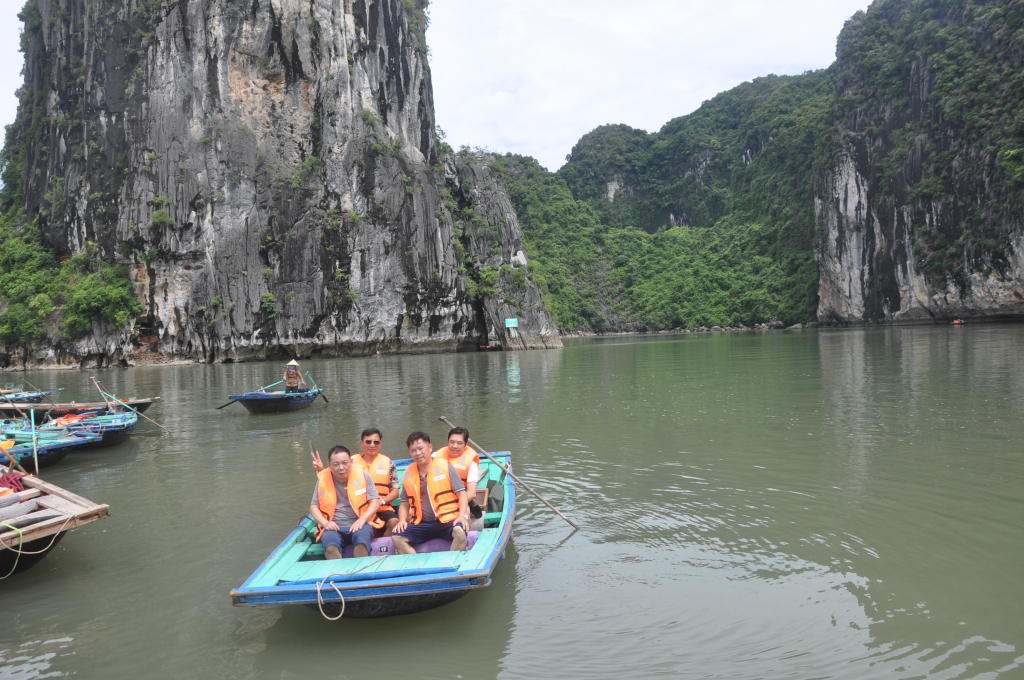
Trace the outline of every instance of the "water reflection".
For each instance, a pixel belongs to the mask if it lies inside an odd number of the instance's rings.
[[[510,404],[522,402],[520,395],[521,391],[520,386],[521,375],[519,365],[519,357],[517,353],[510,353],[508,356],[507,368],[506,366],[508,384],[509,400]]]

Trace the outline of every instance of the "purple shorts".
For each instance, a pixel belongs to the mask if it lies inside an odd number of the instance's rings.
[[[409,524],[403,533],[394,532],[393,536],[401,537],[407,540],[410,545],[414,546],[436,538],[440,538],[446,540],[452,540],[452,533],[455,525],[454,522],[446,523],[435,522],[423,522],[417,525]]]

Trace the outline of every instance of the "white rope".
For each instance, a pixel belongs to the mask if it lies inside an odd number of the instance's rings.
[[[388,556],[385,555],[352,572],[334,573],[329,575],[317,583],[318,606],[322,615],[328,620],[334,621],[339,619],[343,616],[345,609],[345,600],[342,594],[333,581],[328,584],[335,590],[341,600],[341,613],[335,617],[329,617],[323,610],[323,600],[321,590],[323,584],[330,578],[337,575],[340,576],[355,574],[379,562]]]
[[[76,522],[76,529],[77,527],[77,517],[71,514],[58,531],[54,534],[49,545],[41,551],[24,551],[20,550],[21,544],[19,544],[19,549],[16,549],[10,546],[0,545],[3,548],[19,554],[20,555],[32,555],[45,553],[53,546],[58,536],[73,518]],[[20,530],[18,533],[21,534]]]
[[[325,619],[332,621],[338,620],[344,615],[345,607],[345,600],[340,590],[339,590],[334,582],[329,583],[341,600],[341,612],[335,617],[330,617],[323,611],[323,600],[321,590],[323,583],[333,576],[343,574],[331,574],[317,584],[317,588],[318,604],[320,612]]]

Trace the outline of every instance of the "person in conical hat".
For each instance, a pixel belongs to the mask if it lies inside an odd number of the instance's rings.
[[[285,384],[285,393],[300,392],[299,386],[300,381],[305,388],[305,382],[299,369],[299,364],[296,360],[292,360],[287,365],[283,377]]]

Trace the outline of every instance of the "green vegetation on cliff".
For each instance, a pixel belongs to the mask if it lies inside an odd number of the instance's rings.
[[[9,351],[19,348],[26,352],[33,344],[46,339],[58,344],[71,343],[92,331],[94,320],[103,319],[111,330],[119,330],[143,310],[134,298],[126,269],[99,262],[84,254],[59,261],[56,251],[43,242],[39,234],[37,217],[29,217],[23,210],[23,181],[26,145],[44,140],[50,124],[45,112],[45,92],[22,87],[16,122],[6,127],[4,147],[0,153],[0,270],[0,343]],[[28,0],[19,17],[25,24],[20,50],[27,54],[33,36],[38,37],[42,20],[35,0]],[[63,191],[56,191],[47,200],[64,201]]]
[[[817,269],[812,255],[815,232],[813,202],[814,159],[827,159],[831,148],[823,147],[834,100],[834,80],[827,70],[791,77],[766,76],[714,97],[694,113],[669,122],[660,132],[651,134],[622,125],[605,126],[583,136],[558,174],[548,173],[532,159],[507,156],[511,169],[510,190],[531,255],[547,288],[549,304],[561,328],[568,331],[649,329],[762,323],[776,317],[788,323],[813,321],[816,309]]]
[[[0,317],[0,342],[10,350],[16,347],[28,349],[33,343],[48,338],[68,344],[92,332],[94,318],[102,318],[111,329],[123,328],[131,318],[142,311],[142,306],[132,297],[132,288],[124,269],[97,262],[86,255],[78,255],[60,263],[51,251],[40,243],[34,224],[25,227],[23,216],[17,209],[0,218],[0,299],[4,305]]]

